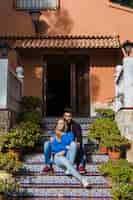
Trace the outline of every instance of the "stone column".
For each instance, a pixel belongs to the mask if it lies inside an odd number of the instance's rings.
[[[124,88],[124,107],[129,108],[129,107],[133,107],[133,58],[131,57],[125,57],[123,60],[123,72]]]
[[[0,135],[4,134],[9,130],[10,126],[10,119],[11,115],[10,117],[11,113],[7,110],[0,110]]]

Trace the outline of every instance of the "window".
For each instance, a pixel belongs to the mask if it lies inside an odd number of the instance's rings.
[[[57,9],[59,6],[59,0],[16,0],[16,7],[17,9],[26,10],[37,10],[52,9]]]
[[[110,0],[111,2],[119,4],[123,6],[127,6],[128,7],[133,8],[133,0]]]

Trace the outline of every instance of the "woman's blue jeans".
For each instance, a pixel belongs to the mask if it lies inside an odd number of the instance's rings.
[[[46,141],[44,144],[44,153],[45,161],[44,161],[46,165],[48,165],[52,164],[52,159],[51,158],[52,154],[51,147],[51,142],[50,141]]]
[[[82,182],[82,178],[83,179],[79,172],[75,169],[73,165],[75,160],[77,150],[77,146],[75,142],[72,142],[70,145],[70,147],[66,155],[67,156],[61,156],[57,154],[59,153],[55,154],[54,159],[54,163],[59,167],[63,169],[68,170],[70,174],[77,178],[80,182]]]

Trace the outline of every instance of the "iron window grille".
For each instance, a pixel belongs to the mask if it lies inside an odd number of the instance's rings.
[[[53,9],[51,10],[55,9],[58,9],[59,7],[59,0],[15,0],[15,5],[16,9],[21,10],[42,10]]]

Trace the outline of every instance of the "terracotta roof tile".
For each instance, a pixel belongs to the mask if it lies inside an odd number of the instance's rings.
[[[46,36],[0,36],[0,40],[1,39],[11,40],[14,41],[14,47],[17,48],[120,48],[120,44],[119,37],[118,35],[111,35],[107,36],[101,35],[68,35],[48,36],[44,35]]]

